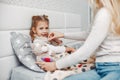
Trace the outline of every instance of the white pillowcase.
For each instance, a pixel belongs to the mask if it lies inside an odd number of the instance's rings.
[[[35,56],[32,52],[31,45],[31,38],[30,37],[26,35],[21,33],[11,32],[11,43],[14,51],[17,57],[21,63],[29,69],[30,69],[34,71],[41,72],[45,72],[41,69],[35,64],[36,60]]]

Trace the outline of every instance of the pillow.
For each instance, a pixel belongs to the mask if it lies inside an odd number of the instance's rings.
[[[41,69],[35,64],[36,60],[35,56],[32,52],[31,45],[31,38],[30,37],[26,35],[21,33],[11,32],[11,43],[14,51],[19,61],[25,66],[30,69],[34,71],[41,72],[45,72]]]

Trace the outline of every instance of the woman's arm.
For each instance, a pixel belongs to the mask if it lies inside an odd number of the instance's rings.
[[[50,33],[48,39],[49,37],[49,41],[52,41],[57,38],[64,38],[68,39],[79,40],[80,41],[81,40],[82,41],[86,39],[88,35],[88,32],[84,31],[82,31],[80,32],[68,33],[54,32]]]
[[[77,40],[82,41],[86,40],[86,39],[88,36],[88,32],[86,31],[82,31],[80,32],[68,33],[64,33],[64,38],[69,39]]]
[[[107,35],[109,30],[109,28],[111,21],[111,15],[107,9],[106,8],[102,8],[97,14],[92,28],[91,32],[85,42],[83,46],[78,49],[77,51],[72,54],[61,59],[57,61],[56,60],[56,65],[58,69],[64,68],[78,63],[83,60],[87,59],[98,47],[103,41]]]

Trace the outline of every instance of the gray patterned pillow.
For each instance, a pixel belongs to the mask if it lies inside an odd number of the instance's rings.
[[[34,71],[41,72],[45,72],[43,70],[38,67],[35,63],[36,60],[34,59],[36,59],[34,54],[32,53],[31,44],[30,46],[31,42],[31,38],[30,37],[26,35],[21,33],[11,32],[11,42],[13,49],[14,50],[17,57],[22,64],[28,68]]]

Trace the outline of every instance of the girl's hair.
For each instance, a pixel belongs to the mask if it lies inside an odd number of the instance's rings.
[[[32,41],[34,40],[35,36],[34,35],[35,33],[33,31],[33,27],[35,30],[37,26],[39,21],[43,21],[47,22],[48,26],[49,24],[49,20],[47,15],[37,15],[32,17],[32,22],[30,30],[30,34]]]
[[[115,27],[112,29],[111,27],[112,32],[116,34],[120,35],[120,0],[88,0],[90,1],[93,12],[94,16],[99,8],[100,8],[102,2],[102,5],[108,9],[111,13],[112,17],[112,22],[114,23]]]

